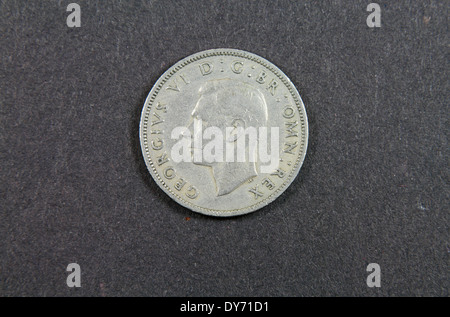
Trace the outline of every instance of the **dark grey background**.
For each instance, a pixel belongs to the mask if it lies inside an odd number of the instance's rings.
[[[65,296],[117,296],[134,295],[157,296],[383,296],[418,295],[448,296],[449,260],[448,119],[449,1],[378,1],[382,10],[382,28],[370,29],[366,24],[368,1],[25,1],[0,1],[1,158],[0,295]],[[307,157],[298,177],[279,199],[253,214],[222,220],[197,214],[178,205],[162,192],[147,172],[140,150],[138,132],[140,112],[148,92],[161,74],[178,60],[201,50],[225,47],[243,49],[265,57],[285,72],[296,85],[304,101],[309,118],[310,139]],[[73,261],[82,266],[82,288],[70,290],[66,285],[66,266]],[[81,4],[82,28],[71,29],[66,26],[66,6],[71,2]],[[381,289],[366,287],[366,266],[372,262],[381,264]]]

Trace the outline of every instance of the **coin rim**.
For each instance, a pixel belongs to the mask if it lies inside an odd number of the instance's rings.
[[[147,168],[155,181],[162,190],[179,204],[191,210],[202,214],[221,217],[237,216],[253,212],[269,204],[279,197],[289,186],[297,176],[306,156],[309,131],[307,115],[304,104],[297,90],[289,78],[276,66],[272,63],[258,55],[243,50],[223,48],[202,51],[186,57],[175,64],[161,75],[149,93],[145,101],[141,114],[140,124],[139,128],[141,149]],[[299,113],[300,121],[304,121],[304,133],[300,139],[300,145],[302,148],[293,167],[286,180],[272,193],[264,199],[254,204],[241,209],[225,210],[218,210],[202,207],[185,200],[177,194],[173,192],[163,179],[160,176],[156,169],[150,156],[150,149],[148,145],[147,126],[148,119],[152,110],[152,104],[164,84],[176,73],[184,67],[196,61],[209,57],[214,57],[216,56],[235,56],[248,59],[261,65],[267,68],[283,82],[296,103]]]

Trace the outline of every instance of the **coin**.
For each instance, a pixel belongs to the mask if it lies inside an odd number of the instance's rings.
[[[308,138],[308,125],[306,111],[300,95],[288,77],[276,66],[262,57],[245,51],[233,49],[213,49],[200,52],[184,58],[166,71],[158,80],[148,95],[142,111],[140,125],[140,139],[143,156],[150,173],[160,188],[181,205],[201,214],[224,217],[246,214],[264,207],[281,195],[297,176],[305,158]]]

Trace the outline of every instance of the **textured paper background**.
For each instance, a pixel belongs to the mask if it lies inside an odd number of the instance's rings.
[[[0,0],[0,79],[1,143],[0,295],[46,296],[117,296],[134,295],[157,296],[330,296],[429,295],[448,296],[449,239],[448,160],[448,113],[449,1],[378,1],[382,9],[382,27],[376,30],[366,27],[368,1],[81,1],[82,28],[71,29],[66,26],[66,7],[71,1],[20,1]],[[178,205],[159,189],[146,169],[140,150],[138,133],[139,117],[146,96],[159,76],[175,62],[197,51],[225,47],[243,49],[265,57],[285,72],[296,85],[304,101],[309,118],[310,136],[307,157],[298,177],[278,200],[256,213],[231,219],[220,219],[198,215]],[[73,261],[82,266],[82,288],[70,290],[66,285],[66,266]],[[382,288],[372,289],[366,286],[366,266],[372,262],[381,264]]]

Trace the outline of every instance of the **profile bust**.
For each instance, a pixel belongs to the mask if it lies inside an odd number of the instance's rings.
[[[234,148],[234,154],[236,158],[236,148],[238,144],[245,144],[245,160],[241,161],[234,160],[230,162],[223,160],[223,162],[193,162],[198,165],[206,166],[212,169],[212,174],[216,187],[217,196],[221,196],[229,194],[241,185],[250,179],[258,175],[256,165],[256,160],[249,160],[250,155],[249,151],[254,151],[253,155],[256,157],[257,148],[249,148],[246,139],[249,136],[245,133],[239,133],[250,127],[258,128],[267,126],[268,115],[268,111],[264,95],[257,89],[246,83],[228,79],[217,79],[208,81],[199,88],[199,97],[193,110],[191,115],[193,119],[202,120],[203,127],[206,128],[210,126],[217,127],[224,132],[224,149],[231,146]],[[227,127],[233,128],[236,133],[225,133]]]

